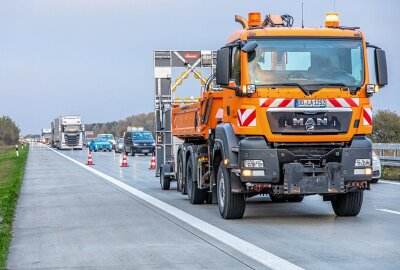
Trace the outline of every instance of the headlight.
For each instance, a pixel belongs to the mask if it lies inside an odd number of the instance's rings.
[[[155,142],[150,145],[154,146],[156,145],[156,144]]]
[[[371,159],[356,159],[355,162],[355,167],[358,167],[371,166]]]
[[[378,157],[374,152],[372,156],[373,161],[379,161],[379,158]]]
[[[139,146],[139,144],[134,143],[133,146]]]
[[[257,168],[264,167],[264,165],[263,160],[244,160],[244,167],[249,168]]]
[[[119,147],[122,148],[123,146],[123,144],[119,144]]]

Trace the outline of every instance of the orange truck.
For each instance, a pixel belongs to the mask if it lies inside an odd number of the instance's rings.
[[[192,204],[218,203],[220,215],[226,219],[242,218],[245,211],[246,199],[261,194],[268,194],[273,202],[301,202],[305,196],[318,194],[326,201],[330,201],[337,216],[355,216],[359,214],[362,204],[364,191],[369,190],[372,176],[372,143],[366,136],[372,132],[372,113],[370,97],[388,82],[385,51],[366,42],[364,35],[355,27],[340,26],[337,13],[327,14],[325,28],[293,28],[293,18],[289,15],[267,15],[263,20],[259,12],[249,13],[248,20],[240,16],[234,17],[243,27],[230,36],[225,46],[207,56],[213,75],[208,80],[199,100],[192,100],[184,104],[176,102],[171,98],[171,74],[165,61],[168,57],[155,54],[156,78],[157,170],[162,189],[170,189],[170,181],[177,180],[177,190],[186,195]],[[375,71],[371,77],[368,67],[367,48],[373,54]],[[189,72],[196,72],[194,60],[180,58]],[[180,145],[174,144],[174,138],[180,139]]]

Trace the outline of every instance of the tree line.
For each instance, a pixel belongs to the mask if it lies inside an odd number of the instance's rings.
[[[137,115],[133,115],[126,118],[122,120],[104,123],[85,124],[85,131],[93,131],[95,136],[99,134],[108,133],[114,134],[117,137],[121,137],[126,130],[127,132],[127,127],[131,126],[132,127],[142,127],[146,130],[154,132],[154,113],[152,112],[150,113],[144,113]]]
[[[400,116],[395,111],[385,110],[378,110],[373,116],[373,131],[371,135],[371,140],[375,143],[400,143]]]
[[[8,116],[3,116],[1,117],[0,118],[0,146],[5,145],[12,145],[17,143],[19,139],[19,136],[20,130],[14,121]]]

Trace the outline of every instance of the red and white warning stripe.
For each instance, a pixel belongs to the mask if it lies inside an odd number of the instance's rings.
[[[238,112],[238,126],[245,127],[256,126],[256,109],[239,109]]]
[[[363,108],[363,125],[366,126],[372,126],[372,109],[370,108]]]
[[[359,98],[331,98],[327,99],[327,107],[342,108],[347,108],[358,107],[359,105]]]
[[[260,98],[260,107],[271,108],[294,108],[295,106],[295,99],[287,98]],[[328,98],[327,101],[327,108],[347,108],[358,107],[359,105],[359,98]]]
[[[294,99],[288,98],[275,98],[277,99],[271,98],[260,98],[260,107],[264,107],[269,108],[269,107],[274,108],[281,108],[294,107]]]

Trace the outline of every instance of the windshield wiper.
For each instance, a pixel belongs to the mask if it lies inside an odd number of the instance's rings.
[[[350,87],[348,86],[343,83],[316,83],[312,84],[307,84],[302,86],[328,86],[343,87]]]
[[[260,86],[275,87],[286,87],[284,86],[294,87],[292,86],[300,88],[306,95],[311,95],[311,94],[308,89],[306,89],[301,85],[297,83],[278,83],[274,84],[270,84],[262,85]]]

